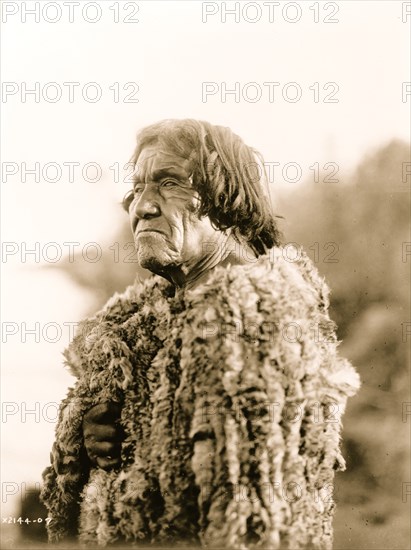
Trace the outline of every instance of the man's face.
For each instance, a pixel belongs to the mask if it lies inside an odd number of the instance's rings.
[[[206,243],[216,242],[219,231],[212,228],[208,217],[199,219],[195,211],[199,200],[197,192],[193,189],[191,178],[191,161],[171,153],[158,143],[143,149],[137,161],[134,179],[134,198],[129,208],[130,220],[140,265],[156,273],[164,273],[169,268],[180,266],[187,272],[203,260],[210,248]]]

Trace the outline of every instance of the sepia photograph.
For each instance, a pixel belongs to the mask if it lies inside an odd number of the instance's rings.
[[[286,1],[120,0],[0,0],[1,237],[1,548],[5,550],[147,549],[306,550],[411,550],[411,388],[410,365],[411,319],[411,202],[411,1],[391,0]]]

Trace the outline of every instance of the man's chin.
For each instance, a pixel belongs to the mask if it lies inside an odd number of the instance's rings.
[[[162,248],[164,247],[155,246],[154,243],[147,244],[137,243],[137,254],[138,262],[142,268],[147,269],[157,274],[164,273],[169,268],[178,264],[177,255],[172,253],[172,251]]]

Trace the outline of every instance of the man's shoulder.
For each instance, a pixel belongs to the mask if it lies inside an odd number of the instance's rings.
[[[154,300],[159,297],[167,295],[167,290],[170,284],[161,277],[154,275],[143,280],[137,279],[122,292],[115,292],[100,310],[92,316],[87,318],[82,322],[99,323],[103,320],[116,322],[121,322],[122,319],[126,319],[131,315],[137,311],[150,299]]]
[[[79,322],[73,339],[63,353],[66,366],[76,377],[84,368],[84,362],[95,345],[101,342],[102,338],[120,331],[123,326],[136,314],[145,309],[161,309],[160,302],[164,302],[170,285],[167,281],[158,276],[151,276],[143,281],[137,279],[122,292],[116,292],[106,303],[102,308],[93,315],[84,318]]]
[[[201,285],[194,291],[200,299],[206,300],[213,294],[221,296],[226,293],[237,293],[240,297],[251,292],[259,297],[270,297],[273,302],[288,300],[289,302],[301,300],[308,305],[314,305],[325,311],[329,305],[329,290],[324,278],[320,276],[316,267],[302,248],[290,245],[285,247],[274,247],[263,256],[252,258],[244,255],[243,263],[216,268],[210,275],[205,284]]]

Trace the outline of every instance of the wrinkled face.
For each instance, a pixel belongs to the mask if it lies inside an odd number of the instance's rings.
[[[181,266],[188,271],[204,259],[210,247],[204,243],[216,242],[219,231],[213,229],[207,216],[201,219],[194,213],[199,200],[198,193],[192,188],[191,173],[191,162],[187,159],[175,156],[158,143],[143,149],[137,161],[134,179],[134,187],[129,208],[130,221],[136,245],[139,263],[143,267],[157,273],[167,272],[167,268]]]

